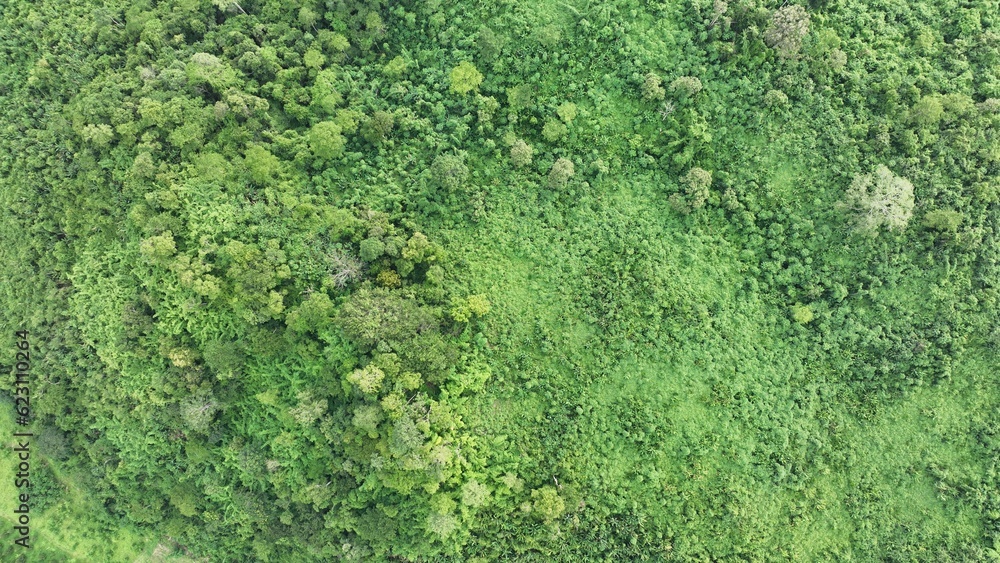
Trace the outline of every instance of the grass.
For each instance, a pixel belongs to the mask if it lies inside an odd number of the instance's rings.
[[[985,358],[969,359],[943,385],[919,389],[873,411],[858,408],[830,360],[817,356],[804,336],[810,328],[789,325],[786,298],[744,291],[739,248],[727,241],[725,231],[703,223],[692,229],[667,208],[655,176],[624,173],[597,198],[572,203],[505,188],[492,192],[491,210],[480,223],[449,231],[450,248],[465,265],[469,287],[490,296],[495,313],[487,319],[487,336],[507,346],[494,349],[496,365],[507,366],[470,408],[470,424],[507,444],[505,461],[533,479],[531,488],[558,482],[577,491],[583,502],[641,515],[651,530],[668,530],[664,553],[687,542],[713,546],[712,554],[749,553],[797,561],[827,561],[896,556],[931,559],[930,545],[953,553],[984,540],[985,529],[977,513],[940,479],[941,471],[980,474],[984,470],[970,435],[969,418],[988,413],[997,361]],[[632,348],[624,354],[608,350],[608,336],[589,305],[588,273],[605,267],[591,241],[624,239],[634,231],[656,240],[658,250],[623,258],[655,272],[651,279],[677,296],[687,313],[637,319]],[[767,185],[776,198],[808,214],[814,207],[811,185],[826,175],[809,160],[794,165],[779,140],[773,154],[760,155],[773,164]],[[643,338],[658,323],[678,323],[684,339]],[[912,310],[919,310],[913,288],[885,287],[885,298],[905,292]]]
[[[27,555],[26,561],[48,561],[89,562],[96,561],[150,563],[161,561],[188,561],[185,557],[175,554],[173,549],[159,544],[157,538],[131,526],[109,527],[102,524],[99,516],[105,509],[92,498],[87,497],[86,492],[57,464],[38,454],[37,445],[32,444],[31,459],[32,469],[38,471],[43,463],[47,464],[64,490],[55,503],[40,512],[31,511],[30,532],[31,551],[5,546],[0,553],[11,557]],[[0,482],[0,518],[7,529],[14,525],[13,515],[14,503],[20,490],[16,489],[13,477],[4,477]],[[13,476],[15,472],[12,438],[8,438],[5,445],[6,454],[0,460],[0,475]],[[0,435],[11,437],[15,429],[12,413],[6,407],[0,414]],[[10,543],[14,539],[11,531],[8,535]]]

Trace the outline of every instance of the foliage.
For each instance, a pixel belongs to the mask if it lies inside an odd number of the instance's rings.
[[[464,95],[473,90],[478,88],[483,80],[483,76],[476,68],[473,64],[467,61],[463,61],[453,69],[450,74],[451,83],[450,87],[451,91],[460,95]]]
[[[845,205],[856,213],[855,220],[858,229],[864,232],[875,234],[882,225],[892,230],[900,230],[905,228],[913,213],[914,205],[914,187],[907,179],[895,176],[885,165],[878,165],[873,173],[856,176],[845,194]]]
[[[451,191],[457,190],[462,187],[469,175],[469,171],[461,155],[449,154],[437,155],[431,166],[431,173],[437,183],[442,187]]]
[[[548,186],[556,189],[564,187],[575,174],[574,164],[571,160],[564,158],[559,158],[552,166],[549,173],[548,180]]]
[[[515,165],[513,166],[520,168],[531,164],[534,152],[531,146],[524,141],[519,139],[511,146],[510,153],[511,162]]]
[[[801,48],[803,40],[808,32],[810,16],[803,7],[796,5],[787,5],[780,8],[773,13],[769,24],[764,35],[767,44],[775,49],[779,56],[783,58],[792,58],[796,56]]]
[[[982,0],[780,3],[745,0],[685,2],[242,2],[41,0],[0,5],[1,176],[0,326],[32,335],[35,422],[38,560],[431,561],[993,560],[1000,536],[998,310],[1000,191],[998,6]],[[0,497],[14,499],[11,479]]]
[[[651,72],[645,75],[641,88],[641,92],[643,97],[648,100],[653,101],[663,100],[666,94],[666,92],[662,85],[662,78],[656,74]]]

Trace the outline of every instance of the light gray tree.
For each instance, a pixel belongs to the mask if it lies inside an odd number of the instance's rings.
[[[781,8],[774,12],[769,26],[765,32],[765,40],[769,46],[774,47],[781,58],[792,58],[796,57],[802,45],[803,40],[808,31],[810,17],[803,7],[796,5],[789,5]]]
[[[906,227],[913,214],[914,206],[914,187],[907,179],[894,175],[885,165],[878,165],[873,173],[856,176],[845,195],[844,206],[854,212],[856,227],[859,231],[869,234],[876,234],[881,226],[885,226],[891,230],[901,231]]]
[[[560,158],[553,164],[548,177],[548,182],[550,187],[555,188],[559,188],[564,187],[575,173],[573,162],[565,158]]]

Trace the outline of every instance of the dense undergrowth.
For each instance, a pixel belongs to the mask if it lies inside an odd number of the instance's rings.
[[[797,6],[758,0],[659,2],[230,1],[106,2],[12,2],[0,8],[2,328],[29,331],[35,348],[34,427],[43,461],[37,482],[38,560],[208,559],[213,561],[444,560],[470,561],[797,560],[983,561],[998,557],[1000,514],[997,290],[1000,283],[1000,75],[1000,8],[986,1],[823,0]]]

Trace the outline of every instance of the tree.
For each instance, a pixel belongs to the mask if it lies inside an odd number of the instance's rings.
[[[378,144],[387,138],[393,129],[394,125],[394,119],[392,114],[384,111],[376,111],[366,122],[362,129],[362,133],[365,139],[374,144]]]
[[[402,341],[415,338],[419,333],[437,329],[438,322],[428,309],[417,304],[415,300],[404,298],[396,293],[386,289],[362,289],[353,294],[341,308],[336,320],[347,336],[359,345],[368,347],[373,346],[380,341]]]
[[[553,164],[548,177],[548,183],[551,188],[560,188],[565,186],[571,177],[575,174],[573,162],[565,158],[560,158]]]
[[[373,262],[382,256],[385,252],[385,244],[380,240],[376,238],[368,238],[360,243],[360,253],[359,255],[362,261],[369,263]]]
[[[337,249],[333,249],[323,255],[323,261],[328,270],[328,282],[338,289],[343,289],[353,282],[358,280],[361,276],[363,265],[361,261],[354,257]]]
[[[323,121],[315,125],[309,130],[308,137],[309,146],[315,156],[322,159],[327,159],[337,157],[341,155],[346,144],[346,139],[341,135],[342,129],[339,125],[331,121]]]
[[[476,39],[476,45],[482,58],[487,61],[492,61],[501,51],[503,44],[503,40],[491,29],[485,26],[480,26]]]
[[[938,209],[929,212],[924,216],[923,225],[928,228],[944,233],[953,233],[957,231],[963,219],[963,215],[957,211],[949,209]]]
[[[564,102],[556,110],[557,115],[567,124],[569,124],[576,118],[578,110],[576,104],[569,102]]]
[[[703,207],[709,196],[709,190],[712,180],[712,173],[699,167],[695,167],[691,169],[680,179],[686,186],[683,197],[680,193],[675,193],[670,196],[669,201],[672,207],[685,214],[688,214]]]
[[[303,64],[308,68],[317,71],[322,68],[326,61],[325,57],[318,49],[309,49],[303,56]]]
[[[311,89],[312,104],[324,112],[331,114],[335,112],[337,108],[343,101],[343,97],[337,90],[337,82],[338,78],[336,70],[331,69],[326,69],[318,72]]]
[[[294,331],[299,332],[316,331],[322,328],[331,320],[334,307],[328,295],[321,291],[314,291],[298,306],[290,310],[287,314],[285,320],[287,326]]]
[[[535,97],[534,87],[529,84],[522,84],[508,88],[506,91],[508,104],[513,111],[530,108],[534,103]]]
[[[235,0],[213,0],[212,3],[221,10],[226,12],[233,13],[238,12],[244,14],[248,14],[239,3]]]
[[[488,502],[490,493],[490,489],[485,485],[472,478],[462,486],[461,491],[462,495],[461,499],[463,505],[475,508],[482,506]]]
[[[681,179],[687,185],[689,190],[695,192],[700,192],[707,189],[711,185],[712,179],[712,173],[699,167],[694,167]]]
[[[396,56],[384,65],[382,69],[382,73],[391,78],[398,79],[405,73],[409,64],[405,58],[401,56]]]
[[[728,11],[728,3],[724,0],[714,0],[712,14],[712,19],[709,25],[709,29],[713,28],[719,21],[721,17],[724,23],[723,27],[728,29],[730,22],[730,18],[723,18],[724,14]]]
[[[470,91],[477,89],[483,80],[483,75],[469,61],[463,61],[453,68],[450,74],[451,86],[450,88],[452,92],[462,95],[466,94]]]
[[[515,167],[521,168],[530,164],[533,158],[533,149],[524,140],[518,140],[511,146],[510,153],[511,160]]]
[[[298,405],[289,409],[289,413],[297,422],[303,426],[309,426],[326,413],[329,404],[325,398],[315,398],[309,390],[297,392]]]
[[[373,364],[370,364],[364,368],[355,370],[347,376],[347,380],[358,388],[362,392],[368,395],[376,395],[380,389],[385,376],[383,371]]]
[[[355,408],[352,423],[353,426],[365,432],[371,438],[378,438],[377,427],[384,417],[382,407],[376,404],[364,404]]]
[[[774,12],[769,26],[765,32],[765,40],[767,44],[775,49],[781,58],[795,58],[801,49],[803,40],[808,31],[810,17],[803,7],[796,5],[789,5],[781,8]]]
[[[665,98],[666,92],[662,85],[662,79],[656,74],[651,72],[645,75],[644,80],[641,86],[641,92],[644,99],[652,101],[660,101]]]
[[[548,523],[561,516],[565,509],[565,505],[564,501],[553,486],[545,486],[531,492],[533,512],[544,521]]]
[[[684,97],[690,97],[695,95],[702,90],[702,84],[699,78],[692,76],[682,76],[673,80],[670,86],[672,91],[677,93]]]
[[[242,370],[245,362],[245,356],[238,343],[221,340],[214,340],[206,343],[202,350],[203,361],[220,379],[224,379],[233,377]]]
[[[140,253],[148,258],[154,263],[161,264],[176,253],[176,245],[172,234],[169,230],[159,235],[142,240],[140,244]]]
[[[494,97],[488,96],[483,96],[479,95],[477,98],[478,107],[477,114],[478,120],[484,124],[489,124],[492,120],[497,110],[500,110],[500,104]]]
[[[765,94],[764,101],[764,105],[768,107],[782,107],[788,104],[788,98],[786,94],[780,90],[771,89]]]
[[[537,40],[541,45],[547,49],[552,49],[556,47],[561,39],[561,30],[557,25],[551,24],[535,28],[533,35],[535,40]]]
[[[181,403],[180,408],[181,416],[187,426],[192,430],[198,432],[206,432],[215,415],[220,407],[210,391],[206,391],[190,396]]]
[[[463,156],[452,154],[443,154],[436,157],[431,166],[431,173],[433,178],[440,186],[450,191],[457,190],[463,185],[469,174],[469,171],[465,164]]]
[[[922,126],[935,126],[944,116],[944,108],[940,96],[924,96],[910,109],[909,116],[909,120]]]
[[[280,160],[264,147],[255,145],[248,148],[245,154],[244,162],[250,175],[251,180],[259,186],[266,186],[272,183],[276,174],[280,171]]]
[[[107,147],[114,138],[114,133],[110,125],[101,123],[103,124],[89,124],[84,127],[81,133],[81,137],[94,146],[99,149]]]
[[[217,57],[209,53],[201,52],[193,54],[185,69],[189,82],[194,85],[207,84],[217,91],[222,92],[228,87],[234,85],[237,81],[237,72],[230,67]]]
[[[855,213],[855,222],[858,230],[868,234],[877,234],[879,227],[885,226],[891,230],[903,230],[912,216],[914,207],[914,197],[913,186],[907,179],[896,176],[884,165],[878,165],[873,173],[856,176],[846,193],[843,206]]]
[[[458,298],[454,299],[450,313],[453,319],[459,322],[469,322],[473,315],[479,317],[488,313],[490,309],[490,305],[488,300],[485,296],[481,295],[472,295],[465,298]]]
[[[807,324],[814,319],[814,313],[809,305],[797,304],[791,307],[792,318],[796,323],[803,324]]]
[[[458,527],[458,520],[453,514],[441,514],[433,512],[428,515],[426,527],[429,531],[444,539],[450,536]]]
[[[556,142],[568,133],[568,129],[565,124],[559,121],[551,119],[546,121],[545,125],[543,126],[542,133],[543,138],[550,142]]]

